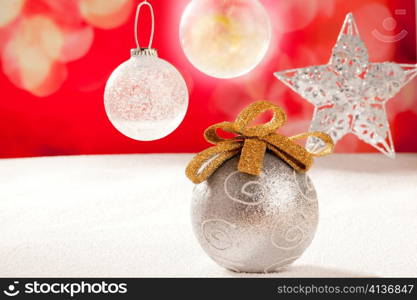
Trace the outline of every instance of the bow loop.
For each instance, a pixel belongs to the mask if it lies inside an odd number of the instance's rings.
[[[286,120],[286,116],[283,110],[279,107],[268,102],[263,101],[259,101],[250,105],[243,110],[237,117],[234,124],[236,131],[240,132],[243,136],[252,137],[262,137],[274,132],[284,124]],[[256,120],[256,118],[265,112],[271,110],[273,113],[272,119],[268,122],[264,124],[257,125],[249,127],[250,123]]]
[[[286,122],[286,116],[284,112],[280,107],[264,101],[258,101],[250,105],[239,114],[234,122],[224,122],[213,125],[206,129],[204,134],[207,141],[215,145],[198,154],[194,157],[187,167],[186,172],[187,177],[195,183],[201,183],[217,170],[225,161],[235,156],[240,154],[238,169],[241,172],[253,175],[260,175],[262,171],[264,155],[267,149],[284,161],[298,172],[306,172],[312,165],[314,156],[321,156],[329,154],[332,152],[334,144],[330,136],[321,132],[313,132],[303,133],[292,137],[288,137],[274,132]],[[319,152],[310,152],[294,141],[310,137],[319,138],[325,146]],[[273,111],[273,117],[269,122],[262,124],[249,127],[249,124],[255,120],[258,116],[268,110]],[[237,135],[230,139],[226,139],[219,136],[217,132],[218,129]]]

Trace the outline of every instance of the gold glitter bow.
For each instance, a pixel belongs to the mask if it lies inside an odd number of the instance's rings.
[[[290,137],[285,136],[274,132],[285,123],[286,119],[285,112],[279,107],[271,103],[264,101],[257,101],[248,106],[239,114],[234,122],[224,122],[213,125],[206,129],[204,134],[207,141],[216,145],[203,151],[195,156],[187,167],[186,172],[187,177],[193,182],[197,184],[203,182],[212,174],[227,160],[240,153],[240,157],[237,169],[241,172],[253,175],[260,175],[263,167],[263,160],[265,152],[267,149],[283,160],[298,172],[306,172],[312,165],[314,156],[323,156],[329,154],[333,151],[334,143],[330,136],[322,132],[309,132]],[[320,139],[325,143],[325,147],[319,152],[313,153],[308,151],[303,147],[295,142],[295,140],[308,138],[309,137],[315,137]],[[273,112],[273,118],[267,123],[249,127],[249,124],[255,120],[259,115],[270,110]],[[217,132],[218,129],[238,135],[230,139],[225,139],[220,137]]]

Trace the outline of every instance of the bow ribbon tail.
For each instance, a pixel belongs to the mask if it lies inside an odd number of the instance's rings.
[[[267,147],[265,142],[261,140],[253,139],[247,138],[249,139],[245,139],[244,144],[239,161],[238,166],[238,171],[245,173],[258,176],[261,174],[263,167],[263,163],[265,152]]]
[[[203,151],[197,155],[191,160],[186,169],[186,175],[193,183],[198,184],[204,181],[216,171],[224,162],[233,157],[237,155],[242,147],[242,142],[223,142],[218,144]]]
[[[303,173],[309,170],[313,162],[313,158],[312,154],[308,152],[305,148],[298,144],[294,142],[289,138],[285,136],[278,134],[272,134],[262,139],[268,142],[267,147],[271,151],[280,158],[297,171]]]

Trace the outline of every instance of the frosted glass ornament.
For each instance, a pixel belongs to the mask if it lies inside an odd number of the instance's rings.
[[[180,38],[182,47],[189,61],[202,72],[210,76],[220,78],[231,78],[243,75],[255,68],[263,59],[269,47],[271,39],[271,27],[268,14],[258,0],[192,0],[183,13],[180,25]]]
[[[165,60],[159,58],[156,50],[151,48],[154,29],[154,20],[152,6],[147,2],[142,2],[138,7],[136,16],[135,33],[137,48],[131,50],[131,58],[120,65],[114,70],[107,82],[104,94],[104,102],[107,115],[114,127],[123,134],[135,140],[148,141],[160,139],[172,133],[181,123],[187,111],[189,95],[185,81],[177,69]],[[152,21],[152,34],[148,48],[140,48],[137,36],[137,24],[140,8],[145,4],[151,9]]]
[[[294,91],[315,106],[313,119],[311,124],[310,131],[320,131],[329,134],[336,143],[348,134],[353,134],[361,140],[369,144],[391,158],[395,158],[395,149],[386,110],[386,103],[396,95],[407,84],[417,75],[417,64],[399,64],[391,62],[380,62],[376,63],[370,62],[367,48],[360,36],[359,30],[353,15],[349,13],[346,17],[329,61],[326,65],[313,66],[276,72],[275,76]],[[319,140],[311,136],[307,141],[307,147],[312,153],[319,150],[325,145]]]

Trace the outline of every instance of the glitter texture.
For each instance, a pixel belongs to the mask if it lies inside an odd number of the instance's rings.
[[[255,272],[262,273],[277,272],[297,259],[310,244],[314,236],[318,221],[318,204],[315,190],[308,176],[297,172],[283,161],[270,153],[266,153],[264,159],[264,168],[259,177],[242,173],[237,170],[239,158],[235,157],[224,163],[207,181],[195,186],[192,201],[192,223],[195,234],[201,246],[210,257],[221,266],[236,272]]]
[[[381,63],[369,63],[367,49],[360,37],[353,15],[349,13],[346,18],[331,57],[330,62],[326,65],[290,70],[275,73],[276,77],[316,107],[310,130],[324,132],[330,135],[336,143],[348,133],[353,133],[360,139],[369,144],[390,157],[395,157],[395,152],[385,107],[386,102],[397,94],[417,73],[417,65],[399,64],[387,62]],[[324,146],[323,142],[314,137],[309,137],[306,148],[312,151],[317,151]]]
[[[271,27],[268,15],[263,6],[256,0],[193,0],[187,7],[182,17],[180,27],[180,38],[183,49],[190,62],[203,73],[219,78],[233,78],[247,73],[257,66],[264,57],[269,47],[271,38]]]
[[[312,165],[314,156],[323,156],[331,153],[333,149],[333,141],[328,135],[321,132],[310,132],[291,137],[287,137],[274,132],[285,123],[286,116],[283,110],[279,107],[271,103],[264,101],[258,101],[251,104],[242,111],[237,117],[234,123],[228,122],[224,122],[210,126],[205,132],[205,137],[207,141],[216,145],[207,149],[196,155],[188,165],[186,169],[186,174],[189,179],[195,183],[200,183],[205,180],[218,168],[227,160],[240,153],[240,157],[238,167],[239,171],[251,175],[260,175],[263,167],[263,158],[267,148],[275,155],[283,160],[298,172],[306,172]],[[308,138],[312,136],[321,140],[326,146],[322,148],[320,152],[309,152],[303,147],[295,142],[295,140]],[[253,126],[249,126],[256,118],[264,112],[269,110],[273,112],[273,117],[268,123]],[[217,132],[218,128],[237,135],[236,137],[228,140],[220,137]]]
[[[170,64],[164,60],[152,55],[143,55],[139,56],[133,56],[128,60],[120,65],[111,75],[107,83],[104,96],[106,112],[111,122],[115,128],[125,135],[133,139],[143,141],[147,141],[159,139],[165,137],[177,128],[182,121],[186,113],[188,105],[188,92],[186,84],[179,72]]]

